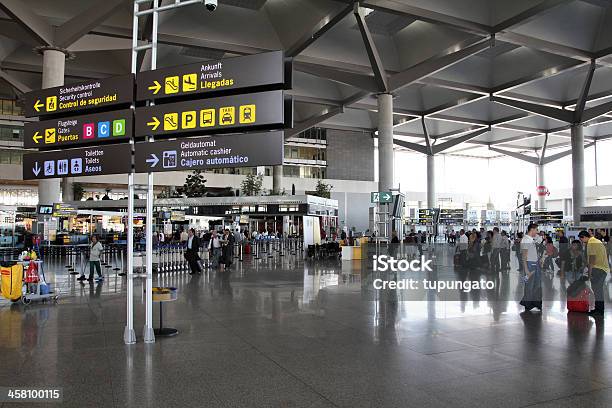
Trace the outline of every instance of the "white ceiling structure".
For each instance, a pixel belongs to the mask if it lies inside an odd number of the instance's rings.
[[[526,152],[530,156],[562,154],[570,147],[570,125],[583,122],[586,146],[612,136],[612,0],[363,0],[357,4],[351,0],[219,0],[218,10],[211,13],[198,4],[160,14],[158,68],[280,49],[294,59],[295,128],[302,130],[315,126],[362,131],[376,135],[377,121],[376,93],[391,92],[394,96],[394,135],[398,149],[424,150],[427,140],[447,153],[493,158],[507,152]],[[130,69],[132,24],[132,2],[128,0],[0,0],[0,94],[17,95],[41,85],[42,57],[33,50],[39,46],[53,46],[68,49],[72,58],[66,63],[66,83],[129,73]],[[140,39],[151,36],[150,18],[139,27]],[[142,53],[138,69],[148,70],[147,57]]]

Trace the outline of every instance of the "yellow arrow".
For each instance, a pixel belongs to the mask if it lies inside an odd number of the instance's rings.
[[[152,126],[152,130],[155,131],[158,127],[160,123],[160,122],[154,115],[152,118],[152,121],[147,123],[148,126]]]
[[[154,85],[149,86],[148,89],[154,92],[153,93],[153,94],[157,94],[161,88],[161,84],[158,81],[154,80]]]
[[[41,107],[45,105],[39,100],[38,99],[34,105],[34,109],[38,112],[39,112]]]
[[[41,136],[37,130],[33,136],[33,140],[37,145],[39,142],[41,138],[42,140],[42,134]]]

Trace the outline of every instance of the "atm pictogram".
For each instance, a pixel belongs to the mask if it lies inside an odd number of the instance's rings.
[[[56,142],[56,129],[54,128],[48,128],[50,129],[45,129],[45,134],[44,132],[45,138],[45,144],[52,144]]]
[[[164,123],[163,121],[164,130],[167,131],[177,130],[178,128],[178,113],[168,113],[164,115]]]
[[[193,73],[191,74],[186,74],[182,76],[182,82],[183,92],[189,92],[197,90],[197,74]]]
[[[247,124],[254,123],[256,120],[256,105],[252,104],[248,105],[244,105],[240,106],[239,112],[240,114],[239,118],[239,122],[242,124]]]
[[[215,126],[215,109],[205,109],[200,111],[200,127],[210,127]]]
[[[171,94],[178,93],[179,89],[179,77],[177,76],[172,76],[170,77],[166,77],[164,81],[165,85],[165,93],[167,94]]]
[[[235,122],[235,107],[231,106],[232,107],[221,107],[219,110],[219,119],[220,125],[224,126],[229,125],[233,125]]]
[[[46,111],[49,112],[55,111],[57,108],[57,96],[50,96],[46,98]]]

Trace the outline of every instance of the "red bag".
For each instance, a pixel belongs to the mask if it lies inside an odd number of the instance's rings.
[[[248,243],[245,245],[244,252],[246,254],[250,254],[251,252],[251,247],[250,243]]]
[[[580,291],[577,296],[573,297],[568,297],[567,302],[567,307],[568,311],[573,312],[589,312],[589,296],[590,290],[586,287]]]
[[[35,262],[31,261],[29,264],[25,277],[25,283],[37,283],[39,282],[39,278],[37,265]]]

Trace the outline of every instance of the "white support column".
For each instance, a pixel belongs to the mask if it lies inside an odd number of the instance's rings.
[[[545,187],[546,185],[545,183],[544,164],[535,165],[537,170],[536,190],[536,194],[538,198],[538,210],[541,211],[546,208],[546,195],[541,195],[538,191],[539,187]]]
[[[436,202],[435,179],[435,155],[427,155],[427,208],[436,208],[437,202]]]
[[[378,94],[378,155],[379,177],[379,191],[389,191],[394,185],[394,162],[393,139],[393,104],[392,95],[387,93]]]
[[[585,205],[585,188],[584,165],[584,143],[583,126],[580,124],[574,124],[571,128],[572,167],[572,183],[573,221],[577,226],[580,222],[580,216],[582,209]]]
[[[64,76],[66,55],[63,51],[56,49],[45,49],[42,51],[43,59],[42,88],[49,88],[64,85]],[[50,205],[60,201],[60,179],[38,180],[38,200],[40,204]]]

